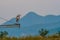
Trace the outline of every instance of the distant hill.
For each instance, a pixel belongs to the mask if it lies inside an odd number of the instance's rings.
[[[53,15],[41,16],[37,14],[34,12],[29,12],[29,13],[25,15],[25,16],[20,19],[19,23],[21,24],[21,28],[17,30],[20,32],[16,32],[20,34],[20,36],[23,35],[38,35],[38,30],[40,30],[42,28],[47,29],[51,32],[49,33],[55,33],[53,32],[57,31],[55,32],[60,31],[59,28],[60,30],[60,15],[58,16]],[[15,20],[17,19],[13,18],[12,19],[4,23],[5,24],[11,24],[15,23]],[[11,30],[13,30],[12,28]]]

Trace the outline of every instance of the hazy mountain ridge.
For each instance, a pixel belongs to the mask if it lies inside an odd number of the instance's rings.
[[[57,31],[55,32],[60,31],[59,29],[60,27],[60,15],[58,16],[52,15],[42,16],[38,15],[34,12],[29,12],[29,13],[25,15],[25,16],[20,19],[19,23],[21,24],[21,28],[17,30],[20,32],[16,32],[21,34],[21,35],[25,34],[23,35],[31,35],[29,34],[33,35],[37,35],[38,34],[38,30],[42,29],[41,28],[47,29],[51,32],[49,33],[55,33],[53,32]],[[14,18],[12,18],[12,19],[4,23],[5,24],[12,24],[17,23],[15,21],[17,20]],[[13,29],[12,28],[12,30],[13,30]],[[32,31],[31,32],[31,30],[32,30]],[[53,31],[52,32],[52,30],[53,30]]]

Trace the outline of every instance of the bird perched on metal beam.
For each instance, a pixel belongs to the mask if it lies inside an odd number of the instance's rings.
[[[16,23],[18,23],[20,18],[20,17],[19,13],[16,17]]]

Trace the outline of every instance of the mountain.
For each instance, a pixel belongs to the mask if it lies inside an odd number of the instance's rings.
[[[40,22],[44,20],[42,20],[43,18],[43,17],[38,15],[34,12],[30,12],[27,14],[20,20],[21,24],[21,25],[26,26],[30,26],[35,24],[39,24],[43,22]]]
[[[21,28],[20,29],[16,28],[10,28],[12,29],[8,28],[2,29],[0,30],[5,30],[9,32],[9,35],[17,36],[18,35],[22,36],[27,35],[38,35],[38,31],[42,28],[49,30],[51,32],[48,34],[57,33],[55,32],[60,31],[60,16],[50,15],[45,16],[41,16],[37,14],[34,12],[29,12],[29,13],[25,15],[25,16],[20,19],[19,23],[21,24]],[[4,23],[5,24],[11,24],[15,23],[15,20],[17,19],[13,18],[12,19]]]

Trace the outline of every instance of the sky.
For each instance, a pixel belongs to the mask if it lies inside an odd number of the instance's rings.
[[[37,13],[38,14],[43,16],[48,15],[60,15],[60,0],[0,0],[0,17],[4,18],[8,20],[9,20],[14,17],[16,17],[16,15],[20,14],[21,16],[22,17],[28,13],[28,12],[32,11]],[[6,21],[0,18],[0,24],[5,23],[3,22],[7,22]]]

